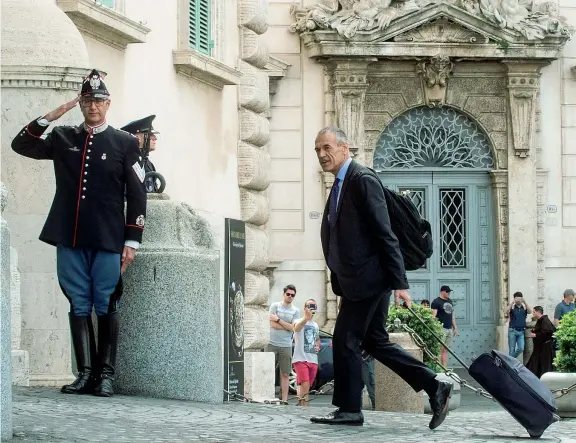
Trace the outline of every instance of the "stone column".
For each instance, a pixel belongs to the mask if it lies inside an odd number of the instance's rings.
[[[508,181],[509,273],[509,292],[522,291],[530,305],[534,305],[537,299],[538,285],[537,192],[536,155],[535,148],[536,111],[539,89],[540,69],[548,63],[514,61],[504,61],[508,71],[509,110],[510,128],[509,137],[511,142],[508,157]]]
[[[509,279],[508,264],[509,229],[508,224],[509,217],[508,204],[508,170],[498,170],[492,172],[492,180],[497,222],[496,243],[496,252],[498,271],[497,273],[498,277],[496,289],[498,296],[498,310],[497,347],[502,350],[507,349],[508,343],[507,326],[506,324],[507,320],[504,316],[504,310],[508,302],[509,296],[508,283]]]
[[[334,93],[334,104],[336,120],[336,125],[345,131],[349,139],[351,151],[364,163],[364,108],[366,92],[368,87],[368,68],[370,64],[377,60],[374,58],[368,58],[366,59],[337,59],[331,60],[328,66],[332,77],[332,86]]]
[[[6,221],[0,214],[0,328],[0,440],[12,440],[12,376],[11,353],[11,318],[10,295],[10,233]],[[4,210],[7,198],[7,191],[3,183],[0,183],[0,204],[1,214]]]
[[[22,0],[2,0],[2,68],[1,93],[2,113],[1,136],[2,158],[1,173],[10,196],[4,215],[12,229],[12,244],[19,254],[19,268],[21,276],[22,325],[21,346],[30,355],[30,384],[59,386],[73,379],[71,369],[71,351],[68,318],[69,304],[60,291],[56,275],[55,248],[39,241],[38,237],[48,212],[55,188],[54,174],[51,162],[28,159],[13,152],[10,146],[12,140],[27,123],[74,98],[80,89],[83,78],[89,71],[88,56],[82,36],[64,12],[52,1]],[[57,124],[77,124],[82,118],[79,108],[66,114]]]
[[[238,21],[241,37],[241,60],[239,66],[242,76],[239,88],[240,122],[240,141],[238,155],[238,176],[240,191],[242,219],[246,222],[246,253],[244,345],[246,351],[258,351],[267,346],[269,339],[269,328],[268,311],[270,286],[267,277],[261,273],[265,271],[269,265],[267,224],[269,219],[269,205],[266,191],[270,182],[270,157],[266,150],[270,135],[270,125],[267,117],[270,107],[269,77],[263,69],[268,63],[269,59],[267,46],[262,36],[268,29],[268,0],[239,0],[238,5]],[[260,375],[264,372],[274,373],[274,359],[268,355],[258,352],[245,352],[245,395],[252,398],[270,398],[274,396],[274,382]]]

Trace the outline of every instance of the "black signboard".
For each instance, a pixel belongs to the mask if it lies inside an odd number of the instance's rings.
[[[243,221],[232,219],[225,219],[225,255],[226,259],[225,268],[225,287],[227,288],[224,305],[224,390],[232,394],[244,394],[244,298],[245,276],[245,256],[246,244],[245,225]],[[224,401],[230,400],[229,395],[224,393]]]

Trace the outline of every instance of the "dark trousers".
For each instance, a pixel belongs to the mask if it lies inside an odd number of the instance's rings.
[[[387,332],[385,328],[390,300],[391,292],[387,291],[379,295],[359,301],[351,301],[343,296],[341,309],[337,318],[333,338],[334,383],[333,405],[345,411],[360,411],[362,400],[361,395],[363,387],[361,350],[360,346],[376,359],[400,376],[417,392],[423,390],[433,394],[437,388],[436,373],[427,366],[408,353],[399,345],[391,343]]]
[[[91,316],[93,306],[97,316],[103,316],[115,311],[117,301],[114,296],[121,274],[121,254],[98,250],[82,248],[72,248],[57,244],[57,273],[60,285],[71,306],[71,312],[76,316]]]

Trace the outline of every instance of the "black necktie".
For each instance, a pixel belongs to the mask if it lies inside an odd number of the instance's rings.
[[[333,226],[336,220],[337,209],[338,205],[339,185],[340,179],[335,178],[332,188],[330,196],[329,205],[329,212],[328,216],[329,220],[331,226]]]

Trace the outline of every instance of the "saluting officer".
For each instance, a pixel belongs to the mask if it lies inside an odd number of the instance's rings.
[[[154,130],[153,125],[153,121],[156,117],[154,114],[141,119],[133,121],[121,128],[121,129],[134,135],[139,139],[139,148],[143,156],[144,168],[145,173],[156,171],[155,167],[148,157],[149,153],[154,151],[156,148],[157,137],[158,131]],[[158,192],[159,186],[156,179],[150,177],[145,180],[145,188],[148,193]]]
[[[71,305],[69,317],[72,338],[79,375],[73,383],[62,387],[61,393],[92,394],[107,397],[113,395],[118,329],[117,303],[122,292],[121,274],[132,261],[142,239],[146,210],[146,195],[143,184],[144,176],[137,139],[132,135],[107,125],[106,114],[110,105],[110,95],[100,73],[94,69],[85,79],[78,97],[26,125],[12,142],[12,149],[19,154],[33,159],[54,161],[56,191],[52,205],[39,239],[57,248],[57,273],[60,286]],[[51,123],[79,104],[84,118],[84,123],[77,126],[55,126],[45,139],[41,137]],[[97,352],[91,316],[93,306],[98,319],[98,348]],[[127,215],[124,214],[124,199],[126,195]]]

